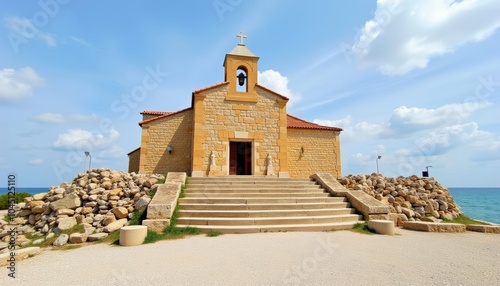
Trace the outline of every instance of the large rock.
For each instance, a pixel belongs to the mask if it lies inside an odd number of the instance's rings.
[[[45,199],[47,195],[47,193],[41,193],[33,195],[33,200],[41,201]]]
[[[107,214],[107,216],[106,214],[102,220],[101,224],[105,226],[110,224],[116,221],[116,218],[114,214]]]
[[[76,208],[81,206],[81,202],[80,198],[77,194],[73,193],[59,200],[50,203],[50,208],[54,211],[56,211],[60,209],[76,209]]]
[[[103,239],[107,237],[109,235],[106,233],[94,233],[96,234],[89,235],[87,239],[87,241],[91,242]]]
[[[55,246],[61,246],[67,244],[69,237],[67,234],[61,234],[55,241],[53,244]]]
[[[70,209],[69,209],[63,208],[65,209],[60,209],[56,211],[57,216],[66,215],[72,215],[76,212],[74,210]]]
[[[141,212],[145,211],[151,200],[152,199],[147,196],[144,196],[138,200],[135,204],[135,210],[139,210],[137,211]]]
[[[59,230],[63,231],[66,230],[73,228],[77,223],[76,219],[73,217],[69,217],[67,218],[63,218],[58,220],[58,226]]]
[[[86,242],[87,240],[88,235],[85,233],[72,233],[69,237],[69,242],[72,243],[76,244]]]
[[[124,218],[117,221],[113,222],[109,224],[103,228],[103,231],[109,233],[113,232],[119,229],[125,225],[127,224],[128,220],[125,218]]]
[[[128,214],[128,212],[127,208],[123,207],[116,207],[111,210],[111,211],[116,217],[118,219],[126,218]]]

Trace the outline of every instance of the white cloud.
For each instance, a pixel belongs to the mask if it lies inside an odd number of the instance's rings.
[[[396,133],[412,133],[421,130],[452,124],[462,123],[463,120],[470,117],[475,111],[485,108],[491,105],[491,103],[483,101],[484,102],[470,102],[449,104],[433,109],[421,108],[415,107],[409,108],[405,106],[401,106],[395,109],[389,121],[391,132]]]
[[[77,149],[81,149],[87,151],[98,149],[102,150],[103,149],[110,146],[111,144],[119,138],[119,132],[113,129],[110,132],[107,136],[101,133],[95,134],[89,131],[82,129],[71,129],[59,135],[56,141],[54,141],[52,145],[55,149],[72,150]]]
[[[10,69],[6,69],[0,70],[0,101],[11,102],[20,100],[31,97],[33,94],[33,89],[36,87],[42,86],[45,80],[40,76],[30,67],[26,67],[18,70]]]
[[[465,0],[461,1],[447,0],[422,0],[418,1],[406,0],[378,0],[374,18],[365,23],[358,41],[353,45],[352,49],[360,63],[378,66],[383,73],[391,75],[401,75],[417,68],[425,68],[431,58],[453,51],[467,42],[480,41],[490,36],[500,25],[500,18],[497,13],[500,9],[500,2],[496,0]]]
[[[322,125],[326,126],[339,127],[343,129],[341,134],[341,138],[344,142],[347,141],[355,140],[356,138],[364,140],[368,138],[377,138],[388,133],[388,124],[376,124],[365,122],[361,122],[354,124],[350,115],[342,119],[338,120],[326,120],[316,119],[312,122]]]
[[[500,151],[500,139],[495,137],[493,133],[485,131],[479,129],[479,125],[475,122],[469,122],[469,123],[447,126],[441,128],[435,131],[429,133],[415,142],[416,147],[412,149],[401,149],[395,152],[397,156],[432,156],[445,154],[449,151],[458,147],[474,148],[482,152],[496,152]]]
[[[126,156],[127,152],[121,147],[117,145],[114,145],[98,153],[98,157],[101,158],[123,158]]]
[[[402,135],[406,135],[426,130],[431,130],[445,126],[460,124],[478,110],[491,106],[491,103],[483,101],[484,102],[472,102],[448,104],[434,109],[414,107],[401,106],[393,110],[392,114],[387,122],[379,123],[360,122],[354,123],[350,115],[340,120],[327,120],[315,119],[314,122],[321,125],[339,127],[343,129],[341,135],[342,140],[350,141],[356,139],[364,140],[369,138],[376,139],[401,137]]]
[[[35,159],[34,159],[30,161],[29,160],[29,164],[34,165],[42,165],[44,161],[43,159],[39,158]]]
[[[292,106],[295,103],[301,100],[301,95],[298,93],[294,93],[289,89],[288,84],[289,82],[287,77],[282,75],[278,72],[271,69],[272,70],[267,70],[261,73],[259,70],[258,75],[258,82],[259,84],[268,88],[276,92],[289,98],[289,102],[288,106]]]
[[[359,152],[351,155],[351,158],[356,162],[362,165],[372,165],[376,160],[378,156],[382,156],[385,152],[385,146],[383,145],[378,145],[368,154],[364,154]]]
[[[27,18],[12,17],[10,18],[6,18],[5,20],[9,29],[13,32],[27,39],[39,39],[45,42],[48,46],[55,47],[57,44],[56,40],[53,35],[49,33],[45,33],[41,31]]]
[[[100,51],[100,49],[96,47],[87,41],[85,39],[72,36],[71,35],[70,39],[77,43],[86,47],[88,47],[98,51]]]
[[[38,121],[50,123],[61,123],[65,122],[65,118],[62,114],[48,113],[45,113],[34,116],[34,118],[37,122]]]
[[[55,113],[43,113],[37,115],[33,117],[33,119],[40,122],[51,123],[63,123],[71,121],[83,121],[83,122],[96,120],[97,118],[96,114],[88,115],[89,116],[77,114],[66,115]]]

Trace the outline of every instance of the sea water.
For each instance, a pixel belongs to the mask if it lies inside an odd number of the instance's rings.
[[[460,206],[463,214],[471,218],[490,222],[500,224],[500,188],[449,188],[450,191],[456,203]]]

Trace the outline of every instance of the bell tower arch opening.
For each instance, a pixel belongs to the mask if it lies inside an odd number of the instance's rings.
[[[236,72],[238,81],[238,83],[236,87],[237,92],[248,92],[248,74],[247,69],[243,66],[239,66],[241,67],[238,67]]]

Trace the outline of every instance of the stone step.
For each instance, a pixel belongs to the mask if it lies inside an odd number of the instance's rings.
[[[321,203],[281,204],[182,204],[181,207],[182,210],[289,210],[312,209],[335,209],[350,208],[350,204],[347,202],[330,202],[326,203]]]
[[[260,189],[264,188],[277,189],[300,189],[304,188],[311,189],[322,189],[320,185],[310,184],[189,184],[186,189]]]
[[[334,197],[324,197],[302,198],[289,197],[289,198],[249,198],[205,198],[180,198],[179,201],[180,205],[189,203],[193,204],[283,204],[306,203],[321,203],[336,202],[340,202],[345,201],[343,197],[338,198]]]
[[[205,177],[201,178],[189,178],[189,184],[201,183],[205,184],[220,183],[239,183],[243,182],[247,183],[262,182],[268,183],[278,182],[285,183],[289,182],[298,183],[306,183],[311,182],[315,183],[313,180],[304,178],[286,178],[266,177],[244,176],[228,176],[226,177],[217,177],[209,178]]]
[[[355,213],[356,210],[349,208],[337,209],[307,209],[289,210],[285,209],[277,210],[180,210],[179,215],[180,217],[217,218],[241,218],[264,217],[287,217],[320,216],[346,215]]]
[[[346,229],[350,229],[357,223],[363,223],[363,221],[354,221],[352,222],[326,223],[311,224],[283,225],[248,226],[217,226],[209,225],[195,226],[203,233],[207,233],[211,231],[215,231],[227,234],[257,233],[262,232],[275,232],[298,231],[310,232],[311,231],[328,231]],[[182,225],[178,224],[177,227],[187,227],[187,225]]]
[[[185,198],[253,198],[280,197],[289,198],[291,195],[288,193],[253,193],[247,193],[185,193]],[[293,197],[327,197],[331,196],[327,193],[319,192],[307,192],[305,193],[293,193]]]
[[[354,222],[362,219],[362,215],[352,214],[345,215],[314,216],[299,217],[301,216],[291,217],[268,217],[236,218],[216,218],[212,217],[208,218],[198,217],[179,217],[177,221],[178,225],[186,225],[195,227],[205,225],[226,225],[241,226],[262,225],[266,225],[309,224],[335,223],[342,222]]]
[[[275,188],[238,188],[240,189],[233,188],[229,189],[219,188],[209,188],[205,189],[199,188],[188,188],[184,190],[184,193],[283,193],[287,194],[294,193],[302,193],[306,192],[317,193],[325,193],[323,189],[315,188],[303,188],[297,189]]]

